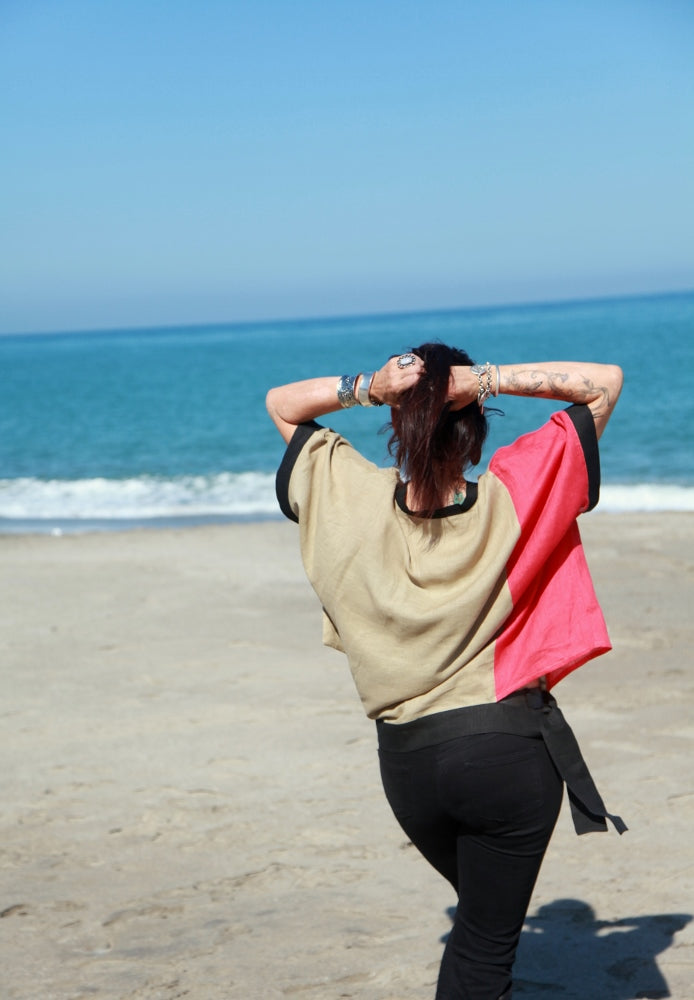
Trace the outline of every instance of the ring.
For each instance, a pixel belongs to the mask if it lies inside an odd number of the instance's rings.
[[[415,354],[411,353],[407,353],[402,355],[397,358],[397,366],[402,369],[410,366],[414,364],[416,360]]]

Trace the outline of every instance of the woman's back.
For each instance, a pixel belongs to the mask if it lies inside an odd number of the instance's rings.
[[[512,691],[545,676],[549,687],[585,660],[609,648],[609,642],[574,525],[575,518],[598,488],[584,458],[594,445],[592,422],[581,407],[555,415],[543,428],[498,453],[478,484],[469,484],[463,504],[448,506],[439,517],[423,518],[406,511],[395,470],[381,470],[363,458],[341,436],[314,423],[298,431],[294,449],[290,449],[278,476],[278,495],[284,511],[299,522],[305,570],[324,608],[324,643],[345,652],[368,716],[401,723],[438,710],[499,700]],[[568,600],[574,612],[569,624],[555,609]],[[530,600],[535,613],[526,614]]]

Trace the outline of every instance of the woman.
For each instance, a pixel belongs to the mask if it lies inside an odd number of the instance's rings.
[[[567,785],[577,832],[605,828],[607,814],[571,732],[549,691],[565,674],[611,648],[581,546],[575,517],[597,503],[599,479],[598,439],[608,422],[622,387],[622,370],[607,364],[474,365],[465,352],[439,344],[425,344],[388,362],[376,373],[310,379],[269,390],[268,411],[288,446],[276,483],[282,512],[299,524],[303,564],[324,609],[324,642],[345,652],[368,716],[376,720],[382,778],[387,797],[407,836],[458,892],[458,906],[440,970],[436,1000],[510,1000],[513,960],[532,891]],[[549,398],[573,405],[554,414],[542,428],[497,451],[477,483],[465,480],[466,469],[479,462],[487,430],[485,399],[502,394]],[[342,436],[314,422],[317,417],[354,405],[391,405],[391,448],[398,468],[381,470],[362,457]],[[626,828],[619,817],[610,817],[620,833]]]

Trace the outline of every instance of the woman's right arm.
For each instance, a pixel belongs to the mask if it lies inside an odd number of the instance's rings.
[[[574,362],[547,362],[523,364],[492,366],[492,389],[501,394],[542,398],[572,403],[586,404],[592,412],[598,438],[602,434],[615,406],[623,385],[623,372],[618,366],[609,364]],[[467,405],[477,398],[481,383],[469,366],[452,367],[451,399],[460,407]]]

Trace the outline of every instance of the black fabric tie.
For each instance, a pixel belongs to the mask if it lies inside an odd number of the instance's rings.
[[[575,736],[553,697],[541,688],[530,688],[516,692],[497,703],[482,704],[433,714],[400,725],[377,721],[378,741],[382,749],[405,752],[415,750],[466,735],[501,732],[543,739],[554,764],[567,787],[574,826],[577,834],[607,830],[607,818],[621,835],[628,829],[621,817],[608,813],[586,764]]]
[[[553,697],[537,689],[542,698],[540,726],[545,744],[560,775],[566,783],[575,829],[578,834],[607,830],[607,818],[611,821],[620,835],[628,829],[621,817],[608,813],[586,764],[575,736]],[[528,691],[528,696],[534,692]]]

